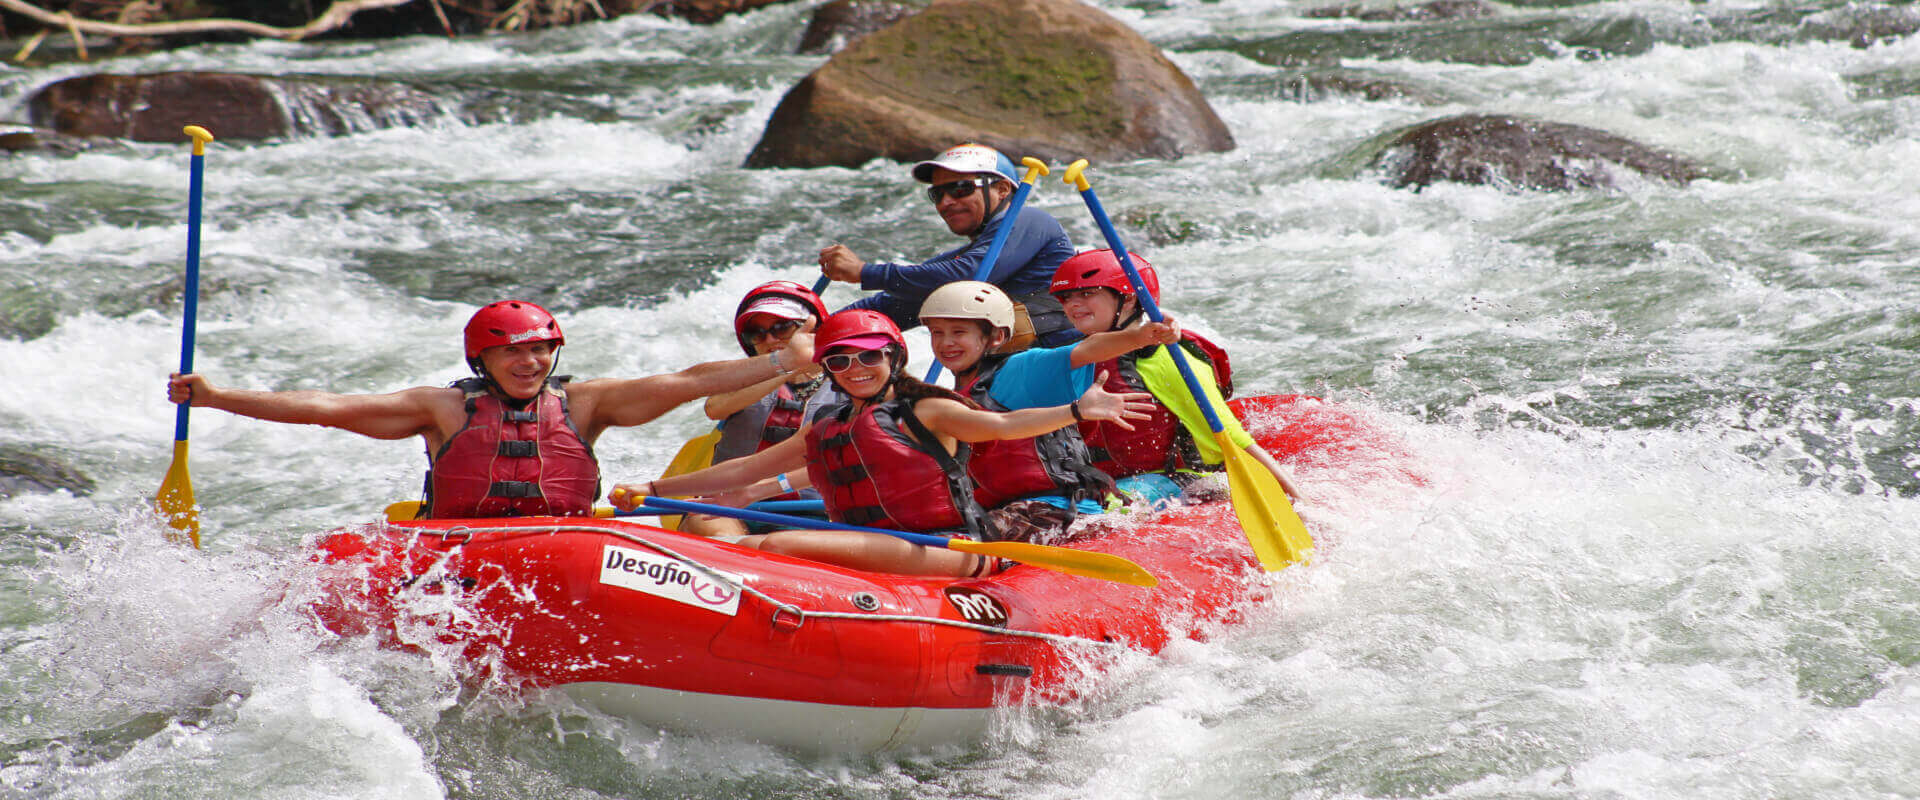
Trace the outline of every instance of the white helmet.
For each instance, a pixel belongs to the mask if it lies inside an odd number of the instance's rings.
[[[993,327],[1006,329],[1011,335],[1015,317],[1011,300],[1000,288],[992,284],[978,281],[959,281],[946,284],[930,294],[923,303],[918,317],[924,322],[927,318],[985,320]]]

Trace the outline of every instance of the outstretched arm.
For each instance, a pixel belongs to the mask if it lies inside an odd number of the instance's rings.
[[[1075,344],[1070,352],[1069,364],[1072,369],[1115,358],[1142,348],[1155,345],[1171,344],[1179,340],[1180,330],[1176,321],[1171,317],[1166,317],[1164,322],[1146,324],[1120,331],[1109,331],[1088,336]]]
[[[646,423],[683,404],[702,397],[733,391],[790,374],[816,371],[820,367],[812,362],[812,321],[805,327],[792,335],[782,349],[768,355],[724,361],[700,363],[674,373],[631,379],[602,379],[585,382],[570,388],[570,392],[582,392],[591,396],[591,411],[583,427],[583,436],[590,438],[608,426],[633,426]]]
[[[380,395],[351,395],[312,391],[290,391],[280,392],[217,388],[200,375],[174,373],[169,377],[168,400],[178,403],[191,401],[192,406],[215,408],[239,415],[275,422],[318,425],[338,428],[378,439],[400,439],[427,433],[435,424],[435,401],[444,402],[452,389],[421,387]]]
[[[736,489],[783,472],[805,471],[805,436],[810,426],[804,426],[794,436],[763,451],[686,474],[647,482],[618,484],[609,492],[609,500],[617,507],[629,510],[636,507],[640,498],[648,496],[681,496],[712,495]]]
[[[930,429],[939,434],[968,442],[1025,438],[1036,436],[1074,424],[1080,419],[1112,422],[1129,430],[1133,428],[1126,420],[1147,418],[1153,409],[1152,396],[1147,393],[1109,393],[1103,387],[1104,373],[1074,404],[1024,409],[1006,412],[991,412],[972,408],[945,398],[930,398],[915,405],[915,412]]]
[[[704,413],[710,420],[721,421],[751,406],[770,393],[776,390],[781,383],[787,380],[787,376],[776,376],[741,389],[714,394],[708,397],[703,406]]]

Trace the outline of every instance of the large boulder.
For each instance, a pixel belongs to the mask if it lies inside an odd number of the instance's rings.
[[[1698,162],[1644,145],[1603,130],[1543,120],[1494,115],[1466,115],[1433,120],[1377,137],[1352,160],[1383,173],[1395,187],[1422,187],[1441,181],[1494,185],[1518,189],[1559,190],[1615,186],[1615,171],[1624,169],[1648,177],[1682,184],[1710,175],[1708,168]]]
[[[1230,133],[1189,78],[1150,43],[1109,15],[1075,0],[938,0],[924,11],[858,39],[790,90],[775,110],[762,137],[746,161],[748,167],[857,166],[877,157],[908,161],[929,158],[958,141],[990,144],[1016,157],[1034,156],[1049,160],[1175,158],[1188,153],[1225,151],[1234,147]]]

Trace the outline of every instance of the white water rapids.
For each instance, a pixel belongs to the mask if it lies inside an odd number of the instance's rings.
[[[310,578],[301,543],[419,492],[420,446],[195,411],[189,441],[206,551],[166,548],[143,507],[166,473],[174,415],[163,386],[179,355],[187,150],[185,143],[0,157],[0,359],[16,380],[0,400],[0,445],[34,450],[91,478],[91,494],[22,492],[0,503],[0,798],[1207,798],[1304,797],[1845,798],[1920,796],[1920,455],[1920,80],[1920,36],[1857,48],[1843,42],[1660,44],[1641,55],[1489,66],[1394,59],[1345,61],[1426,88],[1439,100],[1288,99],[1270,67],[1222,50],[1172,52],[1233,129],[1237,150],[1175,161],[1096,165],[1090,174],[1109,210],[1140,223],[1122,229],[1160,268],[1170,310],[1224,340],[1244,394],[1308,392],[1345,404],[1396,438],[1419,483],[1375,462],[1290,464],[1323,551],[1317,564],[1283,573],[1263,614],[1151,658],[1131,659],[1061,714],[1010,711],[995,738],[970,750],[822,763],[755,746],[636,728],[548,698],[460,684],[449,652],[401,653],[324,633],[300,606]],[[812,253],[837,240],[870,257],[927,255],[951,243],[901,165],[750,172],[739,167],[782,93],[820,59],[789,55],[808,8],[775,6],[706,28],[638,16],[524,37],[208,46],[93,65],[0,66],[0,119],[46,82],[100,68],[368,75],[446,85],[538,88],[606,109],[605,119],[556,115],[517,124],[456,124],[209,148],[197,369],[225,385],[371,392],[443,383],[463,374],[456,332],[478,302],[517,294],[555,307],[569,336],[561,370],[585,377],[659,372],[735,354],[725,313],[746,288],[774,276],[810,281]],[[1727,179],[1560,194],[1443,184],[1416,193],[1324,170],[1359,142],[1400,125],[1471,111],[1524,114],[1600,128],[1712,163]],[[1281,1],[1103,6],[1157,43],[1335,27]],[[614,479],[650,478],[702,423],[689,407],[639,431],[611,431],[596,449]],[[1579,9],[1645,16],[1661,31],[1749,5],[1642,2]],[[1050,179],[1033,194],[1085,247],[1099,237],[1073,193]]]

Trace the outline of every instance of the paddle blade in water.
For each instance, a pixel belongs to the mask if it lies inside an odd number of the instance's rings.
[[[1127,559],[1109,554],[1019,542],[978,542],[956,538],[948,542],[947,549],[1006,559],[1063,573],[1151,588],[1158,585],[1158,579],[1139,565]]]
[[[1303,562],[1311,556],[1313,545],[1311,537],[1273,473],[1245,451],[1231,443],[1223,433],[1216,433],[1216,439],[1224,455],[1233,506],[1239,521],[1261,565],[1268,571],[1277,571],[1292,563]]]
[[[167,520],[170,528],[168,538],[172,541],[192,544],[196,549],[200,547],[199,526],[193,491],[187,466],[188,441],[179,440],[174,443],[173,459],[155,499],[156,510]]]

